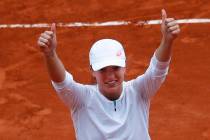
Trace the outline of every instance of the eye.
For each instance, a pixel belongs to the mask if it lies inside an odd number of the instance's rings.
[[[119,70],[121,68],[118,66],[113,66],[114,71],[115,70]]]
[[[103,68],[98,71],[100,72],[105,72],[106,68]]]

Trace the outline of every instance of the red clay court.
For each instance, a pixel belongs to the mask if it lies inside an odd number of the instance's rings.
[[[1,50],[0,55],[0,140],[75,140],[74,131],[68,110],[58,98],[50,83],[41,53],[37,50],[37,40],[41,32],[45,31],[47,28],[5,28],[0,30],[0,46]],[[205,24],[181,24],[181,34],[174,43],[173,56],[168,77],[152,102],[150,112],[150,135],[153,140],[210,140],[210,54],[210,23]],[[114,1],[106,0],[91,0],[87,1],[83,0],[38,0],[34,1],[28,0],[23,1],[19,0],[2,0],[0,3],[0,24],[27,24],[60,22],[64,23],[75,22],[101,22],[121,20],[126,21],[151,20],[161,18],[161,9],[165,8],[169,17],[175,17],[176,19],[195,18],[210,18],[210,1],[206,0],[179,0],[175,1],[155,0],[144,1],[138,0],[131,0],[127,1],[119,0]],[[130,80],[145,71],[153,54],[154,50],[158,47],[161,38],[160,25],[136,26],[131,25],[127,26],[95,27],[61,28],[57,28],[58,48],[58,53],[66,68],[74,75],[74,79],[82,83],[91,83],[89,67],[88,53],[92,43],[101,38],[113,38],[119,40],[124,45],[127,56],[127,71],[126,80]]]

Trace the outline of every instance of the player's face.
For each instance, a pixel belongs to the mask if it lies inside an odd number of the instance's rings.
[[[122,82],[124,81],[125,69],[126,68],[115,66],[108,66],[98,71],[94,71],[92,72],[94,77],[95,77],[99,87],[100,92],[106,97],[111,100],[115,100],[120,97],[122,90]]]

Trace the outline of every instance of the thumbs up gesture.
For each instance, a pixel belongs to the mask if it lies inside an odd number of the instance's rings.
[[[54,22],[51,26],[51,30],[50,31],[46,31],[42,33],[41,34],[39,38],[38,37],[38,42],[37,42],[40,49],[45,55],[50,55],[54,53],[56,49],[57,45],[56,32],[56,25]]]
[[[167,18],[167,15],[165,10],[163,8],[162,10],[162,19],[161,30],[163,37],[164,40],[168,42],[172,42],[178,35],[180,33],[180,29],[179,25],[174,18]]]

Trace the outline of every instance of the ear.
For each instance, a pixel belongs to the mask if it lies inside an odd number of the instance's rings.
[[[92,76],[95,77],[97,77],[94,75],[96,75],[94,70],[93,72],[92,70]]]
[[[127,70],[125,66],[123,69],[124,73],[126,73],[126,69]]]
[[[95,77],[95,71],[93,70],[91,64],[90,67],[90,71],[93,77]]]

